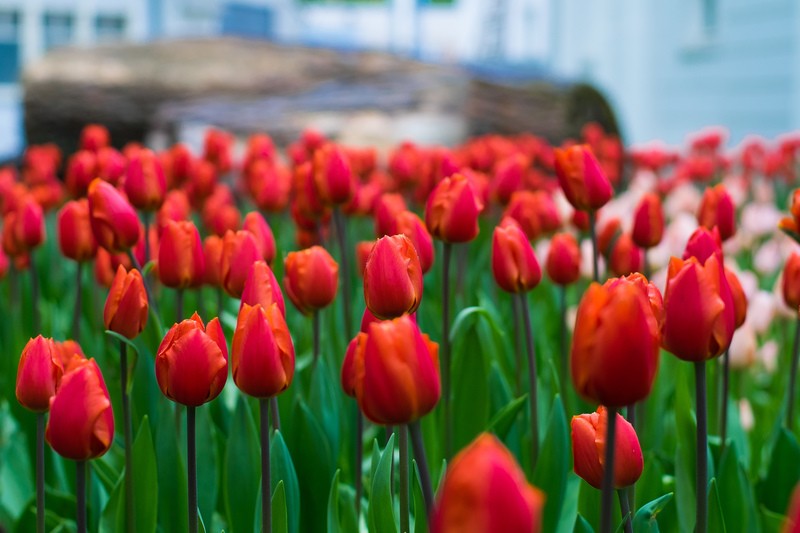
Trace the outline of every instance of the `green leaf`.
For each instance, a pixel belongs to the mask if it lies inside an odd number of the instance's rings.
[[[240,396],[233,417],[231,432],[226,451],[224,484],[225,490],[225,501],[229,527],[230,531],[234,533],[249,533],[253,531],[256,512],[256,505],[257,495],[260,485],[260,448],[258,434],[247,403],[244,398]]]
[[[292,458],[280,430],[272,433],[270,448],[271,478],[272,486],[277,486],[278,482],[283,482],[286,501],[289,533],[297,533],[299,529],[301,506],[299,483]]]
[[[428,518],[425,505],[417,463],[416,461],[412,461],[411,489],[413,506],[413,529],[414,533],[428,533]]]
[[[0,504],[3,510],[12,521],[17,521],[27,507],[34,492],[34,481],[35,477],[26,448],[26,437],[12,416],[7,404],[0,407],[0,415],[2,422],[0,426]]]
[[[674,497],[674,493],[670,492],[643,505],[636,513],[633,520],[633,528],[637,533],[654,532],[660,532],[657,519],[659,514]]]
[[[558,523],[565,492],[567,475],[570,470],[570,451],[569,432],[566,417],[560,397],[556,397],[551,412],[547,430],[533,477],[533,484],[543,490],[547,495],[543,516],[542,531],[554,531]]]
[[[501,440],[505,439],[516,419],[519,412],[524,409],[528,396],[527,394],[512,400],[495,414],[490,421],[486,430],[493,432]]]
[[[576,518],[574,530],[575,533],[594,533],[594,529],[586,519],[579,513]]]
[[[99,527],[101,533],[111,533],[125,530],[125,515],[124,486],[123,479],[120,478],[113,490],[102,512]]]
[[[725,533],[726,531],[725,520],[720,503],[719,493],[718,492],[716,479],[712,478],[709,485],[708,504],[708,530],[717,533]]]
[[[675,452],[675,474],[676,488],[675,493],[678,517],[681,531],[694,531],[696,515],[696,492],[695,488],[696,450],[695,446],[696,430],[696,424],[693,415],[693,403],[689,388],[694,382],[694,378],[688,371],[688,365],[681,365],[676,384],[674,409],[675,417],[677,445]]]
[[[308,407],[316,416],[320,426],[324,431],[329,444],[332,457],[338,457],[341,438],[341,415],[344,411],[341,405],[341,389],[339,383],[330,374],[329,366],[324,357],[321,357],[311,379],[311,386],[308,401]]]
[[[337,469],[332,482],[329,494],[327,513],[327,533],[341,533],[341,529],[339,515],[339,482],[340,470]]]
[[[272,529],[273,533],[288,533],[288,518],[285,488],[283,481],[279,481],[273,493],[271,501],[272,505]]]
[[[782,513],[787,509],[792,491],[800,478],[800,445],[794,435],[782,426],[780,430],[772,452],[770,462],[766,476],[760,484],[760,502],[768,509],[776,513]]]
[[[118,340],[131,349],[132,350],[128,352],[130,356],[130,360],[128,364],[128,377],[126,385],[126,390],[128,394],[130,394],[133,386],[134,374],[133,370],[136,368],[139,356],[139,351],[133,340],[129,339],[118,333],[111,330],[105,330],[106,334]]]
[[[135,473],[133,481],[134,487],[134,504],[136,529],[140,531],[156,531],[158,515],[158,475],[155,450],[149,424],[149,418],[144,416],[133,444],[132,457]]]
[[[720,461],[718,476],[718,489],[722,511],[728,524],[738,524],[747,531],[758,531],[758,518],[752,489],[739,459],[736,442],[732,441],[726,449]]]
[[[578,502],[580,491],[580,484],[581,480],[573,471],[567,474],[565,495],[562,502],[561,511],[558,524],[556,531],[566,533],[574,529],[575,522],[578,511]]]
[[[200,514],[207,517],[210,522],[217,504],[221,482],[219,469],[220,459],[219,461],[220,449],[217,444],[216,432],[208,406],[196,411],[197,422],[196,429],[197,471],[198,493],[198,505]]]
[[[134,351],[134,353],[138,353],[138,349],[134,342],[126,337],[114,331],[106,329],[104,333],[124,343]]]
[[[785,516],[781,514],[772,512],[763,505],[759,508],[761,519],[762,532],[767,533],[783,533],[783,526],[786,520]]]
[[[395,520],[392,493],[392,467],[394,455],[394,445],[395,435],[393,434],[390,438],[384,450],[380,455],[379,461],[371,484],[370,499],[368,514],[369,531],[373,533],[397,533],[397,526]]]
[[[186,531],[188,527],[187,509],[188,505],[187,484],[187,476],[182,456],[179,452],[178,441],[174,419],[173,410],[169,408],[171,404],[164,399],[159,415],[156,435],[157,469],[159,489],[161,493],[170,495],[169,504],[158,506],[159,524],[164,531]]]
[[[474,439],[488,425],[490,402],[488,381],[486,377],[489,373],[488,357],[497,352],[493,347],[487,347],[482,340],[478,330],[483,325],[480,319],[488,315],[482,308],[471,307],[464,310],[457,316],[452,329],[453,347],[451,364],[452,368],[452,403],[458,408],[453,411],[453,440],[455,449],[461,449]]]

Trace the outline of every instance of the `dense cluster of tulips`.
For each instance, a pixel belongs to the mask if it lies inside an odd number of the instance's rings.
[[[794,429],[800,322],[800,189],[792,192],[800,159],[800,135],[769,142],[753,138],[728,151],[723,130],[700,131],[681,151],[657,145],[626,151],[618,139],[589,123],[578,140],[555,147],[532,135],[478,137],[452,149],[404,143],[387,151],[341,146],[310,129],[281,153],[267,135],[252,135],[242,147],[226,132],[209,129],[200,155],[181,143],[158,152],[133,143],[117,151],[103,125],[85,126],[76,152],[65,160],[53,145],[29,146],[19,167],[0,168],[0,206],[3,215],[0,275],[7,291],[0,332],[5,353],[0,392],[0,526],[10,531],[198,531],[510,533],[540,531],[800,531],[800,443]]]

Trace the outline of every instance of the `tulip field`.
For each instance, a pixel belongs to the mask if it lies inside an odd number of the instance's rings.
[[[104,125],[86,125],[73,154],[52,145],[28,146],[18,166],[0,167],[2,362],[0,377],[0,531],[353,533],[678,532],[800,532],[800,468],[797,382],[800,310],[800,134],[730,143],[724,130],[712,128],[691,134],[683,145],[627,147],[596,124],[586,124],[579,137],[556,146],[531,134],[480,136],[450,148],[403,143],[392,147],[346,147],[310,129],[284,149],[262,134],[241,139],[211,128],[200,151],[180,143],[159,151],[133,143],[117,149]]]

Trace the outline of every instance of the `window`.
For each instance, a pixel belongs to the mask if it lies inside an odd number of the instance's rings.
[[[20,18],[18,12],[14,11],[0,11],[0,83],[14,83],[18,81],[19,65],[19,28]]]
[[[46,13],[44,16],[44,39],[45,51],[70,44],[72,42],[74,25],[74,15],[63,13]]]
[[[98,15],[95,19],[95,33],[97,42],[109,42],[118,41],[124,38],[126,22],[124,16],[120,15],[112,15],[104,14]]]

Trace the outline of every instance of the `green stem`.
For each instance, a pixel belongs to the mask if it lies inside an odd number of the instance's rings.
[[[188,517],[189,533],[198,533],[197,481],[196,468],[196,441],[195,437],[196,431],[195,406],[186,406],[187,418],[187,441],[188,493]]]
[[[39,280],[34,258],[35,254],[32,249],[29,254],[29,271],[31,278],[31,285],[33,328],[33,332],[31,336],[35,336],[41,333],[40,295]]]
[[[86,533],[87,529],[87,516],[86,493],[87,461],[76,461],[76,523],[77,533]]]
[[[697,426],[696,491],[697,506],[696,511],[696,533],[705,533],[707,529],[707,442],[707,418],[706,395],[706,361],[695,362],[696,408]]]
[[[614,489],[613,485],[614,475],[614,469],[616,430],[617,407],[607,407],[607,430],[605,446],[605,460],[602,484],[601,507],[601,533],[611,533],[612,505]]]
[[[569,406],[569,365],[566,316],[567,312],[567,288],[565,285],[560,287],[560,307],[559,311],[560,315],[560,375],[559,373],[561,395],[565,410],[568,415],[571,412]]]
[[[355,452],[355,500],[356,518],[359,519],[360,515],[362,488],[363,464],[363,447],[364,417],[356,402],[356,429]]]
[[[144,240],[144,261],[146,265],[151,259],[150,248],[149,233],[151,213],[149,212],[143,212]]]
[[[408,425],[411,436],[414,455],[419,472],[421,485],[426,508],[426,512],[429,522],[432,515],[434,500],[433,490],[430,473],[426,456],[421,428],[419,420],[417,420]]]
[[[37,422],[36,459],[36,490],[37,512],[37,533],[45,533],[45,462],[44,458],[45,444],[45,412],[36,414]]]
[[[787,393],[787,404],[785,426],[791,431],[793,427],[793,420],[795,385],[798,368],[798,360],[800,356],[800,317],[797,318],[794,341],[792,352],[792,357],[788,388]]]
[[[135,525],[134,496],[134,473],[132,453],[132,422],[130,402],[128,387],[127,343],[120,341],[121,390],[122,396],[125,455],[125,477],[124,482],[125,494],[126,532],[131,533],[136,532]]]
[[[596,227],[596,213],[592,211],[588,212],[590,232],[592,247],[593,271],[593,279],[595,282],[599,282],[599,254]]]
[[[453,453],[452,418],[450,395],[450,319],[449,314],[450,302],[449,275],[452,247],[451,243],[443,242],[443,272],[442,295],[442,333],[440,357],[441,362],[442,396],[444,413],[445,451],[445,459],[450,459]]]
[[[538,460],[539,450],[538,395],[535,349],[528,302],[525,293],[519,293],[518,296],[522,309],[523,319],[525,330],[528,364],[528,374],[530,391],[529,396],[532,445],[531,470],[535,469]]]
[[[621,489],[617,491],[624,528],[625,533],[633,533],[631,512],[631,508],[629,504],[629,499],[626,492],[634,490],[631,488],[626,489]]]
[[[725,351],[723,358],[723,368],[721,402],[721,411],[720,420],[721,450],[724,451],[726,445],[727,435],[728,405],[730,373],[730,360],[729,349]]]
[[[184,315],[184,289],[178,288],[176,292],[176,323],[180,323],[183,319]]]
[[[277,396],[270,397],[270,412],[272,420],[272,426],[274,431],[280,431],[280,417]]]
[[[340,253],[341,269],[340,275],[342,288],[341,298],[343,303],[345,333],[346,338],[352,338],[353,334],[352,327],[350,276],[349,261],[350,263],[349,251],[347,247],[346,228],[345,220],[339,208],[335,208],[333,214],[333,218],[338,245]]]
[[[399,496],[400,504],[400,533],[410,533],[409,506],[409,478],[408,455],[408,443],[407,428],[403,425],[399,425],[397,429],[399,436],[399,460],[400,492]]]
[[[268,399],[259,399],[260,415],[261,449],[261,462],[262,514],[262,531],[265,533],[271,533],[272,529],[271,486],[270,457],[269,407]]]
[[[517,397],[521,396],[522,392],[521,378],[522,374],[521,370],[523,365],[522,362],[522,344],[520,339],[522,328],[520,324],[520,312],[519,307],[520,303],[518,298],[512,296],[513,327],[514,334],[515,370],[515,392]]]
[[[313,349],[312,353],[313,355],[311,371],[313,373],[318,364],[320,349],[320,323],[319,310],[314,310],[312,317],[312,335]]]
[[[76,271],[76,295],[75,304],[72,327],[72,339],[79,343],[80,324],[80,320],[82,308],[82,272],[83,262],[77,262]]]

